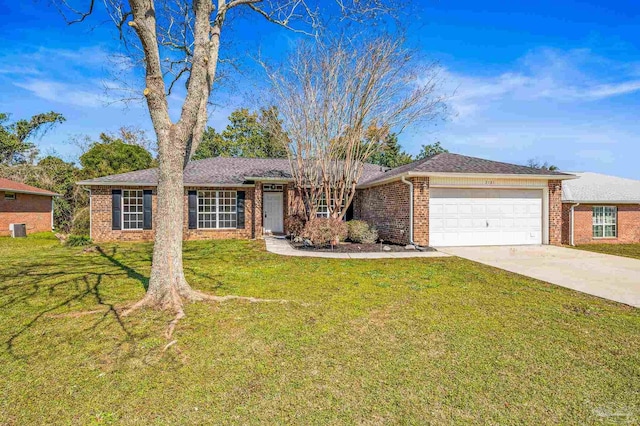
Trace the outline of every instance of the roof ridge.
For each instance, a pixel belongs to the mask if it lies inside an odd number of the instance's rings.
[[[525,165],[510,163],[502,161],[493,160],[479,157],[474,157],[462,154],[454,153],[448,153],[450,154],[462,157],[474,159],[478,159],[484,161],[511,166],[516,166],[529,169],[533,171],[544,170],[548,170],[546,171],[554,172],[551,170],[540,168],[533,167]]]

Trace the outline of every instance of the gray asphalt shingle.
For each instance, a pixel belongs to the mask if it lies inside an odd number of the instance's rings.
[[[499,162],[449,153],[443,153],[392,169],[387,169],[377,165],[366,164],[359,184],[371,184],[411,172],[434,173],[457,173],[534,175],[571,176],[564,173]],[[185,185],[192,185],[241,184],[246,182],[248,178],[280,178],[287,179],[291,178],[290,165],[288,159],[237,158],[219,157],[190,162],[185,170],[184,181]],[[107,176],[80,182],[80,184],[132,184],[157,185],[157,169],[148,169],[121,174]]]
[[[580,178],[563,182],[563,201],[568,202],[623,202],[640,203],[640,181],[595,173],[588,172],[586,173],[572,173]]]
[[[243,184],[249,177],[276,178],[291,179],[289,159],[240,158],[214,157],[190,162],[185,170],[184,177],[184,185]],[[157,169],[153,168],[121,174],[106,176],[80,182],[80,184],[135,184],[156,185],[158,180]],[[385,172],[383,167],[366,163],[361,181],[370,179]]]
[[[374,183],[411,172],[432,173],[456,173],[489,174],[538,175],[546,175],[569,176],[568,174],[559,172],[500,162],[450,153],[442,153],[389,170],[385,173],[379,174],[368,180],[363,180],[360,184],[369,184]]]

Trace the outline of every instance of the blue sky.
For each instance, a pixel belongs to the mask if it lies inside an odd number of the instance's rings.
[[[453,95],[450,100],[452,117],[439,125],[408,129],[399,139],[408,152],[417,153],[422,144],[439,141],[451,151],[495,160],[520,163],[535,157],[572,171],[593,171],[640,179],[640,108],[640,32],[638,24],[640,4],[630,1],[545,1],[528,2],[443,0],[419,2],[418,12],[411,16],[408,41],[427,60],[437,59],[442,64],[443,90]],[[77,158],[78,148],[69,141],[73,136],[83,134],[95,137],[102,131],[115,131],[121,126],[136,126],[150,131],[150,120],[143,104],[114,102],[119,96],[104,88],[120,87],[125,83],[140,91],[142,83],[138,76],[109,58],[119,49],[117,35],[100,14],[82,25],[67,26],[54,8],[41,1],[0,1],[4,23],[0,28],[0,110],[19,118],[50,110],[62,112],[68,120],[38,142],[43,153],[55,152],[69,160]],[[294,36],[285,30],[263,23],[249,25],[239,19],[222,37],[234,41],[225,55],[239,61],[241,72],[226,85],[215,89],[213,99],[217,105],[209,124],[218,128],[224,127],[228,115],[235,107],[253,102],[247,95],[255,92],[263,78],[253,60],[259,54],[277,61],[290,47]],[[179,110],[180,90],[170,104],[175,114]]]

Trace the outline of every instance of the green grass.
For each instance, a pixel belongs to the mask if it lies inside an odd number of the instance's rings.
[[[174,335],[178,342],[162,353],[167,342],[162,335],[171,316],[151,310],[120,319],[113,308],[142,298],[150,269],[151,244],[102,245],[102,252],[83,252],[83,247],[67,248],[47,236],[22,240],[0,239],[0,337],[0,424],[300,424],[388,424],[603,424],[640,422],[640,310],[610,302],[456,258],[367,260],[316,259],[279,257],[264,251],[262,242],[242,241],[188,242],[185,246],[185,270],[193,287],[220,295],[232,294],[292,300],[291,304],[252,304],[240,301],[190,304]],[[78,316],[73,313],[99,311]]]
[[[575,248],[583,250],[607,254],[640,259],[640,244],[590,244],[586,245],[580,245],[575,247]]]

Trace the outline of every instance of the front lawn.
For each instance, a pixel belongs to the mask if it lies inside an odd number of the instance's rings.
[[[590,244],[586,245],[580,245],[575,247],[575,248],[583,250],[607,254],[640,259],[640,244]]]
[[[173,336],[178,342],[163,352],[167,342],[162,335],[171,316],[153,311],[142,311],[121,319],[116,308],[142,298],[150,268],[151,244],[103,244],[101,251],[84,253],[82,248],[63,248],[53,238],[29,238],[25,240],[0,239],[0,294],[2,347],[0,351],[0,424],[283,424],[401,423],[412,424],[578,424],[619,422],[637,425],[640,420],[640,310],[593,297],[456,258],[367,260],[318,259],[279,257],[264,251],[262,242],[242,241],[190,242],[185,245],[186,271],[192,286],[219,295],[234,294],[292,301],[284,304],[231,301],[222,304],[200,303],[186,306],[187,317],[180,322]]]

